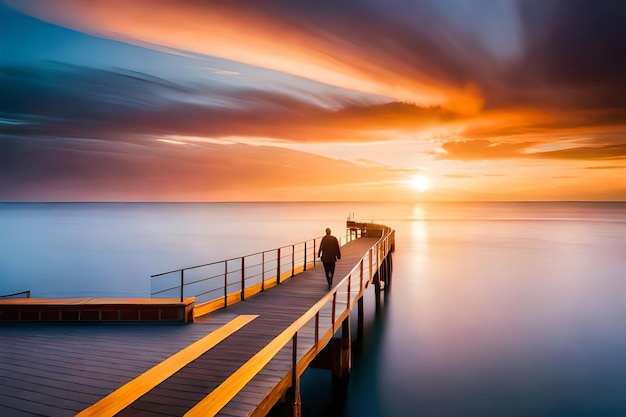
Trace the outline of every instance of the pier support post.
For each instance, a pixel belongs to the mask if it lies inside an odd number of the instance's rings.
[[[342,323],[341,332],[341,339],[336,352],[334,352],[331,362],[331,369],[333,377],[340,379],[346,379],[349,377],[351,369],[351,339],[350,320],[348,316]]]
[[[386,259],[387,259],[387,264],[388,268],[387,273],[388,273],[387,278],[387,284],[385,284],[389,287],[391,286],[391,282],[392,278],[393,267],[392,252],[389,252]]]
[[[364,330],[364,298],[365,297],[361,296],[358,301],[357,306],[357,334],[354,343],[354,348],[358,353],[362,350],[364,335],[363,336]]]
[[[292,339],[292,358],[291,381],[291,386],[286,390],[280,403],[281,416],[290,417],[301,417],[301,408],[300,385],[299,377],[297,373],[297,344],[298,334],[295,333]]]
[[[294,417],[300,417],[301,415],[300,383],[298,374],[297,373],[297,345],[298,335],[299,334],[295,333],[292,339],[292,383],[289,395],[289,399],[292,406],[291,411],[292,409],[291,416]]]
[[[302,414],[301,409],[301,399],[299,390],[299,386],[295,387],[289,387],[282,398],[281,398],[280,402],[275,405],[275,409],[280,417],[301,417]]]
[[[375,288],[376,297],[378,298],[380,293],[383,288],[384,284],[383,285],[382,269],[377,270],[374,275],[373,281]]]
[[[289,397],[289,402],[291,406],[291,414],[290,412],[291,417],[301,417],[301,400],[299,390],[298,388],[297,392],[292,388],[290,388],[290,392],[288,394],[290,398]]]
[[[375,283],[375,297],[374,295],[375,303],[375,313],[378,314],[380,310],[381,306],[381,287],[378,282],[377,280]]]
[[[381,286],[382,289],[386,289],[387,285],[388,274],[387,273],[387,258],[385,258],[381,263],[380,272],[381,278],[380,276]]]

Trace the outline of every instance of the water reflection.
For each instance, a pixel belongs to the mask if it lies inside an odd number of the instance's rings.
[[[428,223],[426,220],[426,214],[424,206],[420,204],[413,206],[413,219],[410,223],[411,237],[410,241],[411,245],[407,248],[410,252],[410,256],[414,261],[415,267],[420,268],[424,268],[428,264],[429,254],[429,244]]]
[[[393,287],[381,316],[369,330],[375,336],[355,363],[344,404],[326,403],[327,407],[309,408],[309,416],[423,416],[427,417],[520,416],[626,416],[626,334],[622,330],[626,314],[626,283],[622,274],[626,267],[626,218],[613,211],[589,212],[589,204],[575,205],[570,213],[561,204],[542,212],[540,204],[528,212],[511,203],[491,216],[478,206],[471,207],[472,217],[464,220],[448,206],[433,220],[434,213],[421,206],[411,207],[395,225],[398,251],[394,255]],[[324,398],[315,398],[316,404],[324,403]]]
[[[626,400],[623,389],[626,384],[626,367],[622,358],[626,352],[626,335],[620,330],[626,315],[626,284],[621,276],[626,261],[615,262],[618,249],[606,229],[616,226],[593,223],[516,221],[430,222],[423,234],[424,222],[413,221],[397,233],[399,251],[395,254],[393,303],[389,304],[387,332],[380,347],[376,386],[385,388],[379,392],[384,411],[361,415],[382,416],[534,416],[538,415],[567,416],[626,415]]]

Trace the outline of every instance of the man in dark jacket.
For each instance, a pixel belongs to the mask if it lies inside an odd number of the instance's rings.
[[[339,243],[336,237],[332,236],[330,228],[326,228],[326,235],[322,238],[318,252],[318,257],[321,258],[324,268],[329,290],[331,289],[335,268],[335,264],[337,260],[341,259],[341,255]]]

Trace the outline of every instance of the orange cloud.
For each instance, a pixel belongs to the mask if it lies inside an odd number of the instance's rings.
[[[533,143],[496,143],[486,140],[472,140],[470,141],[457,141],[444,143],[441,148],[446,152],[438,156],[439,159],[455,159],[466,160],[519,157],[522,151],[536,144]]]
[[[208,143],[197,143],[188,147],[181,141],[174,143],[162,142],[155,137],[153,144],[129,146],[125,144],[108,145],[104,150],[97,141],[60,140],[44,140],[22,143],[18,140],[4,139],[4,162],[0,168],[0,199],[6,201],[72,201],[81,200],[104,201],[232,201],[241,199],[262,201],[273,200],[318,200],[367,199],[367,194],[363,194],[371,185],[386,181],[394,182],[398,175],[385,167],[364,167],[350,163],[281,148],[237,144],[223,145]],[[352,191],[346,192],[345,184],[352,184]]]
[[[510,143],[503,142],[499,143],[486,140],[470,140],[468,141],[450,141],[442,144],[443,153],[437,153],[437,159],[478,160],[513,158],[556,159],[593,160],[626,160],[626,144],[597,144],[581,146],[573,146],[566,149],[547,151],[534,151],[530,148],[538,144],[533,142]]]

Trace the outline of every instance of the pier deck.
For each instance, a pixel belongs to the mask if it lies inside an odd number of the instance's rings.
[[[364,278],[350,274],[379,238],[360,238],[342,246],[342,260],[336,264],[335,283],[345,277],[340,286],[328,291],[323,269],[321,265],[294,276],[273,288],[236,304],[197,318],[193,324],[149,323],[123,325],[117,324],[0,324],[0,416],[88,416],[146,416],[209,415],[232,416],[265,415],[293,383],[292,364],[296,362],[296,378],[300,375],[341,325],[360,296],[359,283]],[[316,305],[321,306],[315,316],[299,329],[296,338],[285,339],[285,331]],[[291,349],[296,339],[296,350]]]

